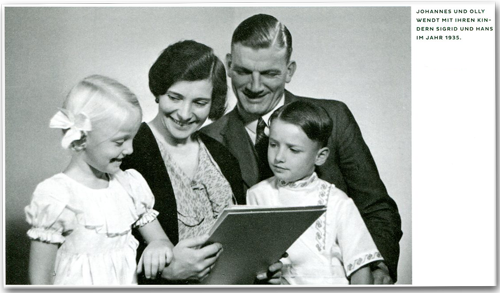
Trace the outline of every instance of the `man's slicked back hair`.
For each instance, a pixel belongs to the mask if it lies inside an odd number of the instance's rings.
[[[254,49],[270,48],[276,44],[280,48],[286,48],[286,56],[287,62],[289,62],[293,51],[292,44],[292,37],[287,27],[280,22],[273,16],[265,14],[258,14],[250,17],[243,21],[235,30],[232,37],[231,45],[239,44]]]

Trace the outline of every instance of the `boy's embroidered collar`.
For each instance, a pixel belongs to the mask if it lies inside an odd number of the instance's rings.
[[[314,172],[309,176],[304,178],[293,182],[287,182],[283,180],[277,180],[277,183],[278,187],[298,188],[302,188],[307,186],[313,182],[318,178],[316,173]]]

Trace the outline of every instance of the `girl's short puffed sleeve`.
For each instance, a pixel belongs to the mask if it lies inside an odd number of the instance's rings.
[[[129,169],[123,172],[125,178],[128,183],[126,187],[128,190],[131,197],[133,198],[136,210],[139,218],[133,226],[143,226],[146,224],[155,220],[159,213],[155,210],[153,208],[155,201],[154,196],[149,186],[146,181],[140,173],[134,169]]]
[[[32,226],[27,233],[28,237],[34,240],[58,244],[65,241],[64,234],[74,228],[76,218],[75,213],[67,208],[70,194],[67,188],[63,185],[58,184],[57,180],[47,179],[39,184],[34,191],[30,204],[24,209],[27,222]]]

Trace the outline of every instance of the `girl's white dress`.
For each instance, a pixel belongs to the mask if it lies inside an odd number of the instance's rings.
[[[124,285],[137,284],[136,269],[136,251],[138,242],[131,233],[132,225],[141,226],[154,220],[159,213],[152,209],[154,204],[154,197],[144,178],[136,171],[131,169],[110,175],[109,186],[103,189],[92,189],[74,180],[62,173],[57,174],[41,182],[35,189],[31,203],[25,207],[26,218],[32,227],[27,233],[29,238],[50,243],[59,244],[55,266],[55,285]]]
[[[291,183],[280,182],[276,177],[272,177],[257,184],[247,191],[247,204],[252,205],[277,206],[293,206],[326,205],[328,210],[296,240],[287,251],[289,257],[280,259],[284,263],[283,278],[292,285],[313,285],[349,284],[348,277],[359,268],[370,263],[383,260],[364,223],[359,212],[354,203],[345,193],[331,184],[317,177],[315,172],[310,177]]]

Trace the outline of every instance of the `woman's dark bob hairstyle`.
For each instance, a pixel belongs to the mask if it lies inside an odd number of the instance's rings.
[[[208,79],[212,81],[213,88],[212,95],[212,103],[209,115],[210,119],[215,120],[221,117],[225,112],[227,96],[227,87],[226,72],[223,64],[210,47],[192,40],[187,40],[178,42],[167,47],[161,54],[149,70],[149,86],[158,103],[158,97],[164,95],[171,86],[177,82],[182,81],[196,81]]]

